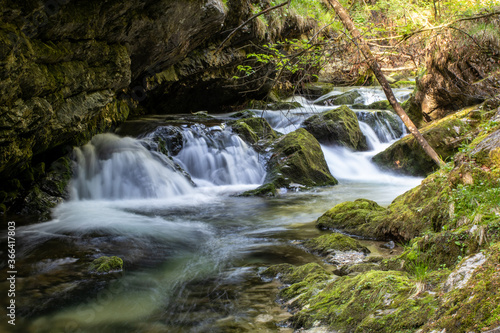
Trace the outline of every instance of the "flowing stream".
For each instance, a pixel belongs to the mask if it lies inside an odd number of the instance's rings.
[[[261,185],[265,177],[265,157],[256,152],[223,124],[231,115],[218,115],[220,121],[209,124],[170,124],[155,116],[142,121],[140,126],[131,122],[136,138],[105,134],[95,136],[88,144],[75,150],[77,171],[71,185],[71,199],[55,208],[52,221],[27,225],[18,229],[20,247],[19,260],[26,271],[19,280],[22,290],[18,299],[22,305],[18,327],[21,332],[293,332],[290,328],[276,325],[290,316],[275,301],[278,283],[260,280],[258,273],[263,267],[279,263],[301,264],[322,261],[296,245],[295,241],[320,235],[313,222],[328,209],[343,201],[367,198],[386,206],[398,195],[419,184],[420,179],[381,173],[369,159],[404,133],[403,125],[388,111],[356,110],[364,134],[371,149],[367,152],[354,152],[341,147],[321,146],[333,175],[340,180],[339,185],[302,192],[286,192],[276,198],[240,197],[236,195]],[[309,115],[333,108],[320,106],[296,97],[304,106],[298,109],[275,111],[253,110],[268,120],[275,129],[283,133],[294,131]],[[125,260],[124,271],[103,276],[94,276],[84,273],[89,261],[102,255],[119,256]],[[379,90],[363,90],[361,101],[366,104],[383,98]],[[158,152],[164,149],[176,152],[171,159]],[[373,242],[365,241],[374,251],[378,251]],[[398,96],[405,96],[406,91],[401,90]]]

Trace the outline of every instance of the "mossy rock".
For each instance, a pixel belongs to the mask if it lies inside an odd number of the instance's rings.
[[[244,110],[235,113],[231,115],[231,118],[235,118],[240,119],[256,117],[256,113],[250,110]]]
[[[326,96],[317,100],[316,100],[314,104],[319,105],[333,106],[338,105],[349,105],[354,104],[356,99],[362,95],[356,90],[352,90],[347,92],[346,92],[339,95],[331,96]]]
[[[402,103],[401,102],[401,106],[403,109],[407,114],[411,121],[419,128],[425,125],[424,116],[421,105],[416,101],[415,96],[415,92],[413,92],[410,96],[410,98]]]
[[[345,231],[348,233],[369,238],[382,238],[385,236],[377,230],[377,225],[373,223],[374,219],[382,216],[385,210],[385,209],[373,201],[364,199],[359,199],[352,202],[345,202],[337,205],[323,214],[316,222],[317,227],[321,229],[336,229]]]
[[[107,256],[103,256],[96,259],[90,264],[89,269],[91,272],[104,273],[109,273],[115,271],[121,271],[123,268],[123,260],[120,258],[116,256],[109,257]]]
[[[424,127],[420,130],[424,137],[442,159],[446,160],[455,154],[463,143],[470,142],[477,132],[476,128],[479,122],[474,120],[469,117],[474,108],[469,108],[432,123]],[[427,155],[413,136],[408,135],[393,144],[384,151],[374,156],[373,161],[378,165],[384,169],[389,170],[408,175],[417,176],[423,176],[435,171],[438,167],[434,161]]]
[[[403,88],[414,87],[416,86],[416,82],[414,81],[401,80],[390,84],[391,88]]]
[[[328,283],[320,290],[312,295],[298,312],[294,314],[291,320],[295,328],[302,327],[309,328],[319,324],[323,324],[336,331],[347,332],[385,332],[410,331],[422,326],[427,323],[428,318],[434,314],[434,310],[437,300],[433,295],[427,298],[412,299],[411,296],[415,289],[415,284],[406,273],[395,271],[383,271],[373,270],[353,276],[345,276]],[[309,288],[314,289],[315,285]]]
[[[330,83],[318,82],[314,82],[316,83],[308,83],[304,85],[303,92],[304,95],[311,99],[315,99],[327,94],[335,89],[336,86],[334,84]]]
[[[354,104],[350,107],[353,109],[359,109],[378,110],[393,110],[393,108],[388,100],[384,100],[380,101],[377,101],[372,103],[368,105],[361,104],[361,103]]]
[[[485,165],[491,168],[500,168],[500,125],[498,125],[499,129],[490,134],[483,138],[481,140],[474,148],[471,152],[472,155],[478,164]]]
[[[298,267],[288,264],[283,264],[272,266],[262,273],[262,275],[271,278],[278,278],[282,283],[290,285],[280,291],[279,296],[282,300],[293,300],[287,305],[292,308],[295,307],[306,301],[325,284],[330,280],[335,278],[335,276],[328,272],[317,263],[310,263]]]
[[[338,233],[330,233],[332,234],[323,235],[319,237],[308,240],[303,243],[303,246],[312,251],[318,253],[322,255],[326,255],[333,251],[355,251],[362,252],[366,254],[371,252],[364,246],[362,245],[358,241],[351,237]]]
[[[261,140],[269,140],[276,139],[277,135],[265,118],[259,118],[253,117],[251,118],[240,119],[229,123],[235,133],[239,134],[245,141],[251,144],[257,144]]]
[[[358,120],[355,113],[346,106],[342,106],[339,108],[330,110],[320,114],[314,115],[305,120],[303,124],[304,128],[313,135],[321,143],[335,144],[344,146],[354,150],[367,150],[367,145],[366,140],[360,129]]]
[[[470,278],[462,288],[458,288],[446,293],[442,299],[442,303],[437,311],[424,327],[424,331],[428,332],[434,330],[441,331],[445,329],[448,332],[484,332],[482,331],[494,332],[500,325],[500,288],[500,276],[498,272],[498,268],[500,263],[500,244],[497,243],[491,248],[483,253],[487,256],[487,260],[475,270]]]
[[[282,102],[284,101],[274,102],[270,103],[265,101],[259,100],[251,100],[246,104],[246,108],[252,109],[265,110],[277,111],[278,110],[289,110],[299,108],[303,106],[300,103],[296,102]]]
[[[296,188],[297,184],[306,187],[333,185],[338,183],[336,179],[330,173],[320,146],[317,140],[308,132],[305,129],[301,128],[297,130],[279,138],[271,146],[272,155],[267,164],[268,172],[264,183],[265,184],[253,191],[245,193],[248,195],[256,194],[261,195],[275,195],[277,192],[271,193],[270,190],[276,191],[280,188]]]

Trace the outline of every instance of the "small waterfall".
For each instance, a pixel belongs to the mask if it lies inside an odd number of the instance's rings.
[[[231,185],[260,184],[263,182],[266,172],[264,167],[259,159],[259,155],[238,136],[218,126],[207,129],[205,126],[199,125],[186,128],[183,132],[183,147],[178,154],[174,157],[175,161],[187,171],[192,176],[194,181],[200,185]]]
[[[367,124],[377,136],[380,142],[387,143],[395,140],[401,137],[404,133],[404,125],[397,115],[390,111],[373,110],[356,110],[356,114],[359,121]],[[363,131],[363,128],[360,129]],[[365,135],[367,134],[363,132]]]
[[[174,163],[162,154],[148,151],[141,143],[141,141],[128,137],[122,138],[112,134],[101,134],[93,137],[91,141],[82,147],[74,149],[77,165],[75,176],[71,183],[71,190],[73,199],[78,200],[89,199],[93,200],[108,199],[112,200],[125,199],[164,198],[189,193],[192,189],[192,185],[187,179],[176,171]]]

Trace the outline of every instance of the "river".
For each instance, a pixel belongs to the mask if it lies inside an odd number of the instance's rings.
[[[371,150],[367,152],[353,152],[341,147],[321,146],[332,174],[339,180],[339,185],[301,192],[285,191],[273,198],[242,197],[237,194],[258,187],[265,178],[264,156],[257,153],[223,124],[232,114],[214,115],[217,120],[199,124],[165,121],[166,116],[151,116],[127,122],[118,133],[98,135],[88,144],[75,150],[76,174],[71,183],[71,199],[57,206],[49,222],[33,223],[18,228],[19,262],[24,271],[18,277],[20,312],[16,329],[23,332],[293,332],[282,324],[289,315],[276,301],[278,282],[263,280],[258,275],[266,266],[279,263],[303,264],[309,262],[325,263],[302,248],[297,241],[323,234],[314,227],[314,221],[327,210],[344,201],[367,198],[386,206],[398,195],[419,184],[422,179],[392,175],[380,171],[370,161],[370,157],[397,139],[403,128],[391,128],[389,122],[367,110],[356,110]],[[275,111],[253,110],[258,116],[265,117],[276,130],[287,133],[297,128],[308,116],[331,108],[295,97],[304,106],[298,109]],[[165,126],[175,126],[184,143],[173,161],[158,152],[153,138],[163,135]],[[122,257],[125,263],[124,271],[96,277],[85,273],[89,260],[104,255]],[[361,88],[361,102],[367,104],[382,99],[381,89]],[[364,243],[375,252],[380,251],[376,243],[365,239]],[[401,101],[408,95],[408,90],[397,90]],[[186,178],[175,164],[181,166],[191,177],[192,181]]]

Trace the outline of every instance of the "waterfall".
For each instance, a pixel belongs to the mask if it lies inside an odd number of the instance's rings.
[[[72,198],[76,200],[90,199],[95,200],[139,199],[152,198],[164,198],[188,193],[192,190],[192,186],[188,179],[176,171],[174,163],[164,155],[147,150],[140,141],[129,137],[121,138],[112,134],[101,134],[93,137],[91,141],[80,148],[75,148],[74,152],[77,166],[74,178],[71,182],[71,190]]]
[[[174,159],[183,169],[187,171],[198,185],[210,186],[217,185],[231,185],[262,184],[266,173],[262,160],[252,147],[248,145],[238,136],[227,129],[217,126],[208,128],[203,125],[194,125],[182,131],[183,142],[182,147]],[[161,128],[156,131],[157,133],[161,132]]]

